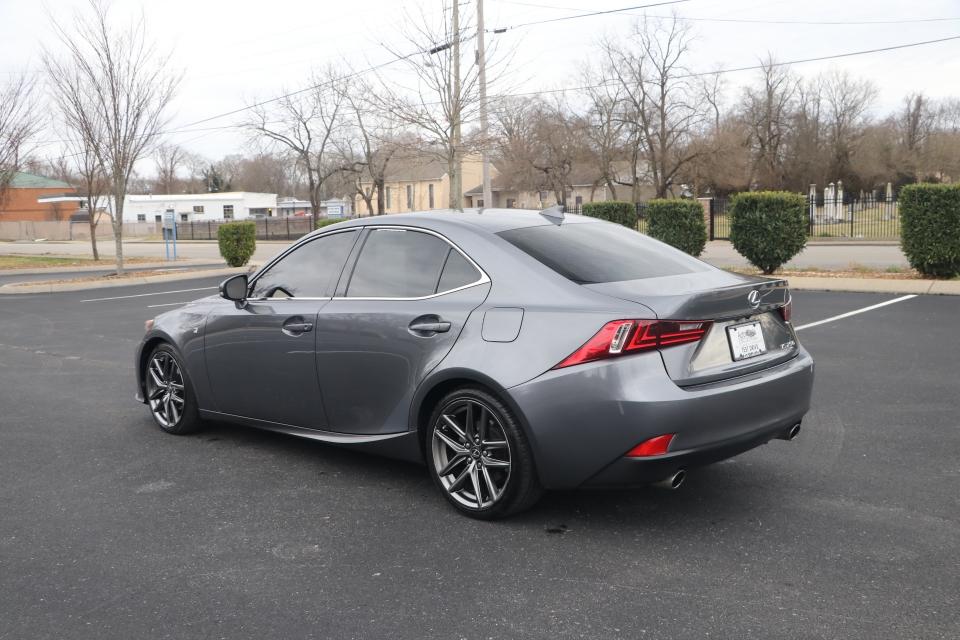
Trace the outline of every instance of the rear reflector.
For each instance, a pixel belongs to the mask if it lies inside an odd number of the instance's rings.
[[[780,308],[780,311],[784,321],[786,322],[790,322],[792,317],[792,297],[784,306]]]
[[[699,341],[710,327],[711,321],[641,320],[617,320],[608,323],[581,347],[553,368],[557,369],[640,351],[646,351]]]
[[[666,434],[651,438],[637,445],[626,454],[626,457],[648,457],[666,454],[675,434]]]

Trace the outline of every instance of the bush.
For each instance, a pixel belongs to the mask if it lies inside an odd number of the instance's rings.
[[[256,243],[256,224],[251,221],[223,223],[218,229],[218,240],[220,253],[230,267],[239,267],[245,265],[254,254]]]
[[[601,219],[628,227],[636,230],[638,219],[636,207],[633,203],[616,201],[601,201],[597,202],[584,203],[582,206],[582,213],[587,216]]]
[[[340,218],[318,218],[316,222],[315,228],[319,229],[330,225],[338,223],[344,220]]]
[[[693,256],[700,256],[708,239],[707,228],[704,217],[704,210],[700,203],[694,200],[668,199],[658,199],[649,201],[646,210],[648,225],[647,234]]]
[[[747,192],[734,195],[730,202],[729,215],[731,220],[730,239],[735,249],[765,274],[771,274],[796,255],[804,248],[807,239],[808,223],[806,215],[806,202],[803,196],[786,192]]]
[[[925,275],[939,277],[952,277],[960,275],[960,185],[916,184],[903,187],[899,196],[901,220],[901,246],[911,266]]]

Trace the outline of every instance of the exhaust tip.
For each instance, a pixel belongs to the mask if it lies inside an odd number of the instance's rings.
[[[789,429],[787,436],[787,441],[794,440],[798,436],[801,430],[801,426],[799,422],[793,426]]]
[[[686,471],[682,469],[660,481],[653,484],[655,486],[670,490],[676,490],[684,483],[686,475]]]

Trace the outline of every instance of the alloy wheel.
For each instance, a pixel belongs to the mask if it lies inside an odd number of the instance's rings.
[[[180,420],[184,412],[185,404],[184,381],[182,372],[178,363],[170,353],[165,351],[158,351],[152,356],[147,369],[146,390],[150,408],[155,418],[160,425],[166,428],[174,427]]]
[[[445,406],[434,427],[431,446],[434,468],[443,487],[454,500],[468,508],[480,510],[489,508],[503,497],[511,475],[511,449],[505,430],[497,413],[484,404],[472,399],[459,399]]]

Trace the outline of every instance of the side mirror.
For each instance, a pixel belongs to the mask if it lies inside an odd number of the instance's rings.
[[[248,274],[238,274],[223,281],[219,286],[219,291],[222,298],[236,302],[242,302],[247,298],[248,288]]]

